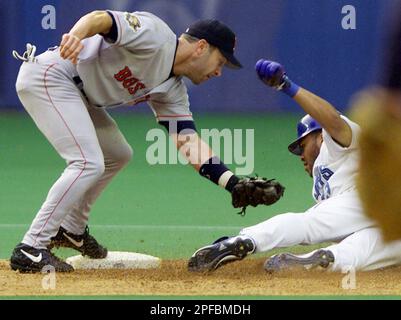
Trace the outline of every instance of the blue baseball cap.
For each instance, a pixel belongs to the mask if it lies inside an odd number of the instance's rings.
[[[288,147],[288,150],[292,153],[299,156],[302,154],[302,149],[300,145],[301,140],[309,134],[313,132],[318,130],[322,130],[322,128],[318,122],[313,118],[309,115],[306,115],[298,122],[297,127],[297,139],[291,143]]]

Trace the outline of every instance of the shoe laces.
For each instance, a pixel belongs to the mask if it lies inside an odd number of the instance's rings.
[[[12,51],[12,54],[15,59],[26,62],[35,62],[37,59],[35,57],[36,50],[36,46],[29,43],[27,43],[26,46],[27,49],[26,50],[23,54],[22,56],[15,50]]]

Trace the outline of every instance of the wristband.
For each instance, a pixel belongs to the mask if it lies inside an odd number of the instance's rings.
[[[216,184],[219,184],[219,181],[225,172],[229,171],[229,170],[225,165],[217,156],[211,158],[201,165],[199,172],[200,175],[208,179]]]
[[[296,95],[300,88],[300,87],[289,79],[287,75],[284,75],[282,84],[279,86],[278,90],[279,90],[285,93],[291,97],[292,98]]]

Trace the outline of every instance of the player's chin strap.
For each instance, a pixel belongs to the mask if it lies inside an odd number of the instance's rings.
[[[35,62],[36,60],[35,56],[36,50],[36,46],[29,43],[27,43],[26,46],[27,50],[24,52],[22,56],[18,54],[19,53],[15,50],[12,51],[12,54],[15,59],[26,62]]]

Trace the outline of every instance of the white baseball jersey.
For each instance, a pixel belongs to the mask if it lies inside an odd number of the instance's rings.
[[[241,230],[240,234],[251,238],[255,244],[257,253],[269,251],[276,248],[289,247],[301,244],[313,244],[336,241],[341,241],[324,249],[333,252],[335,258],[334,263],[330,265],[329,270],[342,272],[351,268],[355,270],[372,270],[401,263],[401,240],[390,243],[384,243],[381,237],[380,230],[375,227],[375,222],[369,219],[364,213],[355,186],[355,178],[358,167],[358,155],[357,140],[360,130],[359,126],[347,118],[342,116],[352,129],[352,142],[348,148],[341,147],[323,128],[323,141],[319,155],[315,161],[313,171],[314,184],[313,189],[313,196],[318,203],[304,213],[296,213],[290,212],[277,215],[256,225]],[[305,257],[312,255],[315,251],[302,256]]]
[[[123,105],[132,105],[147,100],[159,121],[174,118],[182,120],[192,120],[187,92],[182,77],[171,76],[177,45],[177,38],[167,24],[153,14],[146,12],[139,12],[129,13],[125,12],[109,11],[114,18],[117,29],[117,40],[113,42],[100,34],[83,40],[84,48],[80,53],[77,68],[78,73],[83,82],[83,87],[88,99],[92,104],[103,107],[109,107]]]
[[[346,191],[355,190],[355,178],[358,167],[358,158],[357,139],[360,129],[358,125],[344,116],[341,117],[350,125],[352,132],[352,140],[350,146],[345,148],[336,143],[324,128],[322,131],[323,135],[323,142],[318,156],[314,163],[313,172],[313,185],[312,194],[316,202],[322,201],[334,196],[341,194]]]

